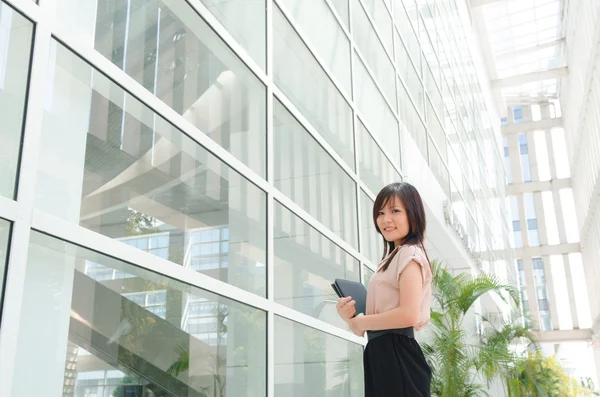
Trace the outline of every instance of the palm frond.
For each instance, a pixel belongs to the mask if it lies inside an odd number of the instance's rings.
[[[496,292],[505,300],[501,292],[504,291],[508,292],[510,297],[516,302],[518,302],[518,293],[512,286],[501,283],[495,275],[482,274],[477,277],[461,285],[460,290],[456,299],[452,303],[459,307],[463,314],[466,314],[475,302],[483,295],[490,292]]]

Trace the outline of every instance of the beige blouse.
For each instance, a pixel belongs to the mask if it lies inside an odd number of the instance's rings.
[[[401,273],[412,260],[420,265],[423,281],[419,318],[415,326],[415,330],[420,330],[429,322],[432,291],[431,287],[432,275],[431,268],[426,256],[421,248],[414,245],[406,245],[395,250],[390,254],[394,256],[387,270],[383,272],[379,270],[389,257],[389,255],[381,261],[377,269],[378,270],[371,278],[368,285],[366,308],[367,315],[383,313],[396,308],[401,304],[400,300],[399,279]]]

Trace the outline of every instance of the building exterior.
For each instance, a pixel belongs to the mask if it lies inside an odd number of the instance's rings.
[[[489,83],[469,21],[469,9],[463,1],[314,0],[153,1],[0,0],[0,171],[0,256],[5,276],[0,334],[0,396],[112,396],[362,396],[362,349],[365,341],[347,332],[328,300],[332,299],[331,280],[339,278],[367,281],[377,265],[382,249],[371,220],[372,203],[379,189],[393,181],[406,180],[416,185],[424,198],[428,217],[427,247],[431,257],[446,261],[455,272],[491,273],[515,285],[517,275],[511,243],[500,132]],[[479,310],[506,313],[507,308],[490,298]]]
[[[596,364],[597,378],[600,383],[600,295],[597,287],[600,282],[600,216],[598,212],[600,204],[600,123],[598,110],[600,81],[597,69],[600,62],[600,30],[598,26],[600,19],[600,3],[588,0],[578,2],[569,2],[568,7],[569,24],[566,32],[567,40],[573,44],[568,51],[569,67],[569,82],[564,89],[567,104],[564,114],[568,158],[572,176],[572,186],[581,251],[587,286],[591,316],[592,342]]]
[[[589,348],[593,335],[588,296],[588,288],[594,288],[586,280],[585,262],[582,256],[582,249],[573,196],[573,174],[570,170],[565,140],[564,117],[557,102],[538,105],[519,105],[511,108],[502,128],[505,147],[505,163],[508,187],[507,191],[511,209],[513,237],[523,308],[533,329],[539,331],[538,335],[543,348],[549,354],[556,353],[558,357],[563,359],[563,365],[576,376],[595,378],[594,365],[582,365],[582,362],[593,363],[593,350]]]

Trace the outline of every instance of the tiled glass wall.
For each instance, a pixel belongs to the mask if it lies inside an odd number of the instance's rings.
[[[0,147],[0,264],[8,263],[7,303],[14,309],[3,313],[0,360],[13,369],[0,386],[0,395],[27,396],[40,390],[49,395],[133,395],[152,392],[167,396],[362,396],[362,339],[352,336],[335,313],[331,280],[339,277],[367,282],[381,256],[381,242],[373,230],[371,210],[376,193],[387,184],[411,175],[404,148],[411,139],[441,188],[455,228],[484,270],[506,275],[512,261],[501,142],[492,127],[463,26],[464,3],[457,1],[314,0],[188,1],[149,0],[42,1],[6,0],[0,1],[0,109]]]

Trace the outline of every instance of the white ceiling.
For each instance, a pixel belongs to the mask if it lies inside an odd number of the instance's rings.
[[[496,98],[502,99],[496,104],[501,115],[505,115],[506,107],[519,104],[547,102],[552,99],[557,99],[560,94],[561,77],[565,74],[563,69],[568,65],[565,47],[564,0],[471,0],[471,11],[490,77]]]

